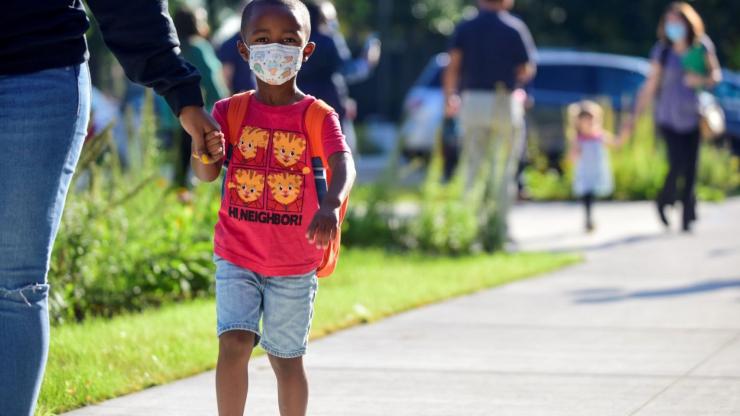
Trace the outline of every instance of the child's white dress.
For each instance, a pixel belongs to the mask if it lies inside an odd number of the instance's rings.
[[[614,182],[608,152],[602,136],[598,137],[581,137],[577,138],[580,149],[580,155],[576,163],[575,174],[573,185],[573,192],[578,198],[588,194],[601,197],[608,196],[613,192]]]

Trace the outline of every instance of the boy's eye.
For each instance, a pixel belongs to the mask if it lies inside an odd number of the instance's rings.
[[[290,43],[297,43],[298,41],[297,39],[293,38],[287,38],[283,40],[283,43],[289,44]]]

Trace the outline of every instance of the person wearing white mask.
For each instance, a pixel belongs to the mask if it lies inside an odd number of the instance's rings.
[[[669,5],[660,22],[658,30],[658,42],[651,52],[651,69],[647,80],[641,90],[632,116],[623,122],[620,141],[625,142],[632,135],[635,120],[649,108],[655,99],[655,122],[667,145],[669,171],[656,202],[660,221],[668,228],[669,224],[665,211],[666,207],[680,200],[683,208],[682,229],[688,233],[697,218],[695,191],[700,140],[700,121],[698,91],[709,90],[721,81],[722,74],[713,43],[706,34],[702,19],[692,6],[684,2],[676,2]],[[678,183],[683,183],[682,189],[678,193]]]

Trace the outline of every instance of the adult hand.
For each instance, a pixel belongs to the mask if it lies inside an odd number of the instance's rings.
[[[382,49],[382,44],[380,40],[376,38],[372,38],[368,40],[366,48],[365,58],[371,68],[375,68],[378,64],[380,60]]]
[[[350,98],[349,98],[345,100],[345,110],[347,119],[354,121],[357,117],[358,111],[357,103],[354,99]]]
[[[706,79],[698,74],[692,73],[685,73],[684,81],[685,85],[691,88],[703,88],[706,84]]]
[[[187,106],[182,108],[179,118],[181,124],[183,128],[192,138],[192,156],[208,164],[214,163],[219,155],[213,155],[209,153],[205,143],[205,139],[208,134],[221,129],[216,121],[200,106]],[[206,159],[202,158],[205,154]]]
[[[634,129],[634,121],[632,117],[628,117],[628,118],[624,120],[620,129],[619,135],[615,144],[616,146],[620,147],[626,143],[631,137],[633,133]]]
[[[445,109],[445,115],[448,117],[456,117],[460,111],[461,105],[461,99],[459,95],[455,94],[449,96],[446,102]]]

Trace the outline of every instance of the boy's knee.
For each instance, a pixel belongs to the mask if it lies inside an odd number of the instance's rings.
[[[282,358],[270,355],[269,358],[276,375],[279,377],[286,376],[284,377],[302,376],[304,373],[303,361],[302,357],[290,358]]]
[[[249,358],[254,346],[255,334],[247,331],[230,331],[223,334],[219,338],[219,350],[221,355],[224,355],[228,358]]]

